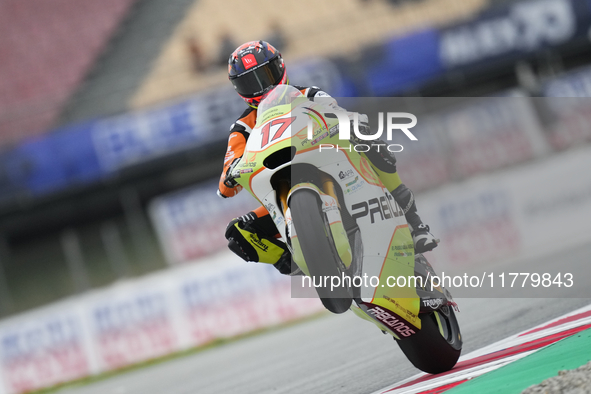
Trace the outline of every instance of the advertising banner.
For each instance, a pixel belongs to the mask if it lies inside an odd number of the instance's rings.
[[[0,394],[19,394],[123,367],[222,339],[230,338],[277,325],[316,313],[325,309],[317,298],[295,299],[290,298],[290,280],[270,265],[243,262],[227,250],[210,258],[132,280],[116,283],[107,288],[93,291],[79,297],[59,302],[0,321]]]
[[[363,80],[358,82],[361,89],[369,96],[390,96],[420,88],[430,82],[442,77],[447,71],[475,71],[511,64],[517,60],[549,48],[555,48],[575,42],[583,42],[587,41],[588,27],[591,21],[591,7],[588,0],[523,0],[488,7],[481,13],[465,21],[441,28],[423,30],[400,37],[392,38],[385,43],[366,50],[362,56],[366,60],[362,68]],[[359,73],[360,66],[351,70],[350,74]]]
[[[439,52],[441,61],[446,69],[481,65],[499,60],[512,61],[525,54],[532,53],[544,48],[559,46],[579,37],[587,36],[588,23],[591,18],[591,11],[586,1],[572,0],[528,0],[511,3],[501,7],[493,8],[483,13],[479,17],[464,23],[441,29]]]
[[[177,335],[171,315],[172,306],[167,294],[160,289],[145,289],[138,286],[127,286],[128,288],[120,289],[101,295],[100,300],[95,301],[91,300],[87,303],[86,319],[90,326],[92,339],[100,370],[110,370],[120,368],[134,363],[169,354],[177,349]]]
[[[2,379],[5,391],[0,388],[0,393],[13,394],[26,392],[87,376],[92,372],[88,349],[85,341],[81,317],[75,310],[71,310],[73,303],[67,303],[63,308],[54,308],[53,313],[43,312],[23,316],[12,321],[0,323],[0,354]]]
[[[186,272],[177,279],[181,321],[188,334],[188,343],[192,346],[197,346],[219,339],[229,338],[305,316],[315,311],[323,311],[323,307],[317,298],[299,299],[291,299],[291,283],[288,277],[279,275],[275,268],[267,264],[246,264],[236,260],[228,260],[221,263],[201,265],[200,271]]]
[[[13,199],[23,195],[43,195],[72,187],[91,183],[110,176],[122,169],[187,150],[206,146],[211,143],[226,141],[231,123],[247,108],[245,104],[229,84],[201,92],[187,99],[117,116],[92,120],[59,128],[9,150],[0,152],[0,201]],[[337,96],[345,91],[339,71],[333,62],[327,59],[318,58],[299,62],[290,67],[290,78],[296,83],[309,86],[317,85]]]

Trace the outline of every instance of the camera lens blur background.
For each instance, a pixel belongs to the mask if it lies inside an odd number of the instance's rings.
[[[401,177],[417,194],[421,213],[421,196],[493,175],[517,173],[526,166],[544,166],[550,159],[562,163],[578,155],[584,164],[591,137],[591,64],[591,0],[349,0],[329,1],[149,0],[3,0],[0,4],[0,317],[12,318],[91,294],[101,294],[147,277],[154,283],[163,283],[171,271],[202,264],[211,270],[224,259],[236,259],[225,252],[224,228],[229,220],[258,206],[249,195],[223,200],[215,195],[230,127],[246,107],[227,80],[227,57],[242,42],[264,39],[281,51],[292,84],[320,87],[334,97],[452,97],[457,116],[437,138],[445,140],[422,156],[398,156]],[[175,344],[120,362],[91,362],[66,376],[44,377],[31,371],[32,379],[5,383],[11,393],[55,383],[177,350]],[[467,264],[482,257],[482,262],[524,254],[519,235],[507,256],[492,252],[495,247],[469,237],[474,235],[455,232],[448,258]],[[521,97],[520,105],[487,104],[474,113],[459,113],[473,101],[460,98],[481,97]],[[588,173],[569,200],[580,213],[590,208],[591,190]],[[493,215],[500,202],[475,198],[468,207]],[[124,304],[141,315],[147,309],[127,287],[132,301],[112,304],[115,310]],[[559,204],[565,185],[555,188],[548,182],[549,203]],[[477,214],[464,220],[477,229],[491,218]],[[25,353],[38,345],[22,344],[2,352]],[[495,223],[488,234],[492,238],[500,231],[521,231]],[[31,315],[30,324],[43,322],[35,332],[47,335],[44,320]],[[425,203],[425,223],[439,208]],[[165,297],[148,308],[170,310]],[[447,216],[459,221],[454,214],[461,206],[448,207]],[[529,213],[552,209],[539,202]],[[436,226],[445,246],[445,223]],[[182,342],[193,345],[208,342],[208,338]],[[233,286],[230,279],[220,286]]]

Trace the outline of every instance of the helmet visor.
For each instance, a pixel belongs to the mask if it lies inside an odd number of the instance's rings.
[[[279,84],[283,76],[284,71],[279,56],[267,63],[236,77],[231,79],[231,81],[235,88],[236,92],[242,96],[249,98],[260,96],[271,86]]]

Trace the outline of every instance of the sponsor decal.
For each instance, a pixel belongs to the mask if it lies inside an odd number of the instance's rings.
[[[332,127],[331,127],[329,131],[329,136],[332,137],[338,134],[339,132],[339,127],[340,126],[336,125]]]
[[[411,256],[414,254],[414,246],[411,244],[407,244],[403,245],[392,245],[390,249],[390,250],[394,252],[393,255],[396,256],[400,257]]]
[[[253,169],[251,168],[246,168],[248,169],[244,169],[240,170],[240,174],[251,173],[253,172]]]
[[[404,337],[408,337],[417,332],[414,329],[410,327],[410,324],[400,317],[387,310],[369,303],[365,303],[365,305],[370,306],[367,311],[369,315],[374,317],[377,320],[383,324],[399,334]]]
[[[346,193],[351,194],[356,192],[362,188],[365,184],[365,180],[364,182],[363,180],[356,184],[354,184],[346,189],[345,190]]]
[[[354,175],[354,171],[350,169],[349,170],[343,171],[342,171],[338,174],[340,179],[343,180],[344,180]]]
[[[353,185],[358,181],[359,177],[357,175],[354,180],[346,184],[346,187],[349,187]]]
[[[249,54],[242,57],[242,61],[244,66],[247,70],[257,65],[258,63],[254,55],[253,54]]]
[[[407,244],[403,245],[395,245],[391,246],[391,250],[401,250],[414,249],[414,246],[411,244]]]
[[[271,216],[273,221],[278,228],[283,225],[284,219],[282,215],[278,215],[277,211],[278,211],[277,207],[273,204],[272,203],[268,203],[264,205],[267,210]]]
[[[244,162],[239,166],[242,167],[247,167],[252,168],[257,166],[257,163],[255,162]]]
[[[416,314],[411,311],[407,309],[394,299],[391,298],[387,296],[384,296],[383,298],[397,306],[397,308],[403,311],[408,317],[412,319],[416,319],[418,317],[417,314]]]
[[[314,145],[328,136],[328,132],[325,132],[325,133],[321,135],[317,138],[311,142],[311,145]]]
[[[386,196],[372,199],[358,203],[352,205],[353,219],[364,217],[369,215],[372,225],[376,221],[375,217],[377,216],[380,220],[386,220],[405,215],[396,203],[393,208],[389,200]],[[388,198],[392,198],[389,194]]]
[[[323,126],[314,131],[312,137],[308,136],[309,137],[302,140],[301,146],[303,146],[308,143],[312,140],[312,138],[316,137],[325,130],[325,127]]]
[[[438,308],[443,304],[443,300],[439,298],[433,298],[431,299],[424,299],[422,300],[422,304],[424,307],[428,307],[434,310]]]
[[[250,234],[250,243],[254,246],[260,249],[265,252],[268,250],[268,245],[267,245],[261,241],[259,237],[255,234]]]
[[[323,208],[323,212],[326,212],[334,210],[338,210],[338,205],[336,201],[332,198],[328,198],[324,200]]]
[[[273,219],[275,224],[278,228],[282,226],[283,226],[284,220],[283,216],[279,216],[275,215],[275,217]]]

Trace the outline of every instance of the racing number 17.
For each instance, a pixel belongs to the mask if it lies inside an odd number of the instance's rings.
[[[278,118],[268,123],[263,127],[262,132],[262,137],[261,148],[262,150],[265,146],[281,137],[285,131],[291,124],[295,119],[295,117],[291,117],[287,118]],[[277,126],[275,125],[280,125],[274,134],[272,139],[269,142],[270,131],[272,126]]]

